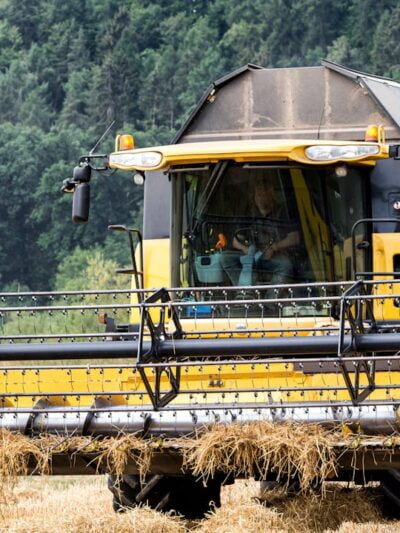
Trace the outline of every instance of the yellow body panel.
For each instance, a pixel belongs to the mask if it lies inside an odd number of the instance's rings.
[[[294,370],[292,364],[275,363],[270,364],[267,371],[264,363],[228,365],[217,364],[209,366],[184,367],[181,384],[181,394],[169,405],[199,405],[232,403],[240,406],[244,402],[251,402],[263,406],[271,401],[287,403],[295,402],[332,401],[349,400],[349,395],[341,372],[324,374],[307,374]],[[0,389],[5,396],[3,400],[3,407],[34,408],[40,400],[50,401],[53,405],[77,407],[91,407],[96,399],[102,398],[111,405],[140,406],[149,409],[151,405],[142,381],[134,366],[117,368],[37,369],[32,369],[0,371]],[[400,382],[400,372],[377,372],[376,385],[385,385],[385,389],[373,391],[368,400],[400,400],[400,390],[392,387]],[[253,388],[271,388],[276,390],[270,392],[248,392]],[[285,388],[312,388],[312,390],[285,391]],[[162,378],[162,389],[168,390],[167,378]],[[359,381],[363,385],[367,385],[366,377],[362,374]],[[151,383],[153,380],[153,373],[149,368],[147,374]],[[338,390],[322,391],[324,387],[338,388]],[[239,391],[247,388],[246,392]]]
[[[151,288],[170,287],[170,239],[153,239],[143,241],[144,269],[144,288]]]
[[[153,288],[170,287],[170,239],[152,239],[143,241],[143,248],[144,288],[151,289]],[[140,321],[139,311],[138,308],[133,308],[131,314],[130,322],[135,324]],[[134,290],[136,287],[133,277],[131,286]],[[136,295],[134,293],[132,303],[137,303]],[[137,264],[140,264],[139,258],[137,249],[136,256]]]
[[[382,233],[373,235],[373,272],[394,272],[394,256],[400,253],[400,242],[398,233]],[[378,284],[374,293],[376,294],[389,295],[393,294],[394,298],[387,298],[383,300],[375,300],[374,311],[376,320],[400,320],[399,292],[400,286],[399,282],[392,284]],[[390,279],[388,275],[380,276],[377,274],[373,276],[375,280]]]
[[[121,154],[155,152],[161,154],[161,162],[157,165],[150,166],[134,165],[118,162],[113,159],[114,153],[110,155],[109,167],[124,170],[153,170],[164,169],[171,165],[206,163],[213,163],[226,159],[233,160],[237,162],[277,161],[293,161],[310,165],[333,164],[341,160],[320,161],[310,160],[305,153],[305,149],[310,146],[323,145],[345,146],[350,144],[363,146],[370,145],[379,146],[378,154],[353,158],[351,161],[366,165],[374,164],[377,159],[383,159],[388,157],[388,146],[383,144],[358,142],[307,140],[289,140],[254,140],[232,141],[219,141],[199,143],[186,143],[154,147],[135,150],[126,150],[115,154]]]

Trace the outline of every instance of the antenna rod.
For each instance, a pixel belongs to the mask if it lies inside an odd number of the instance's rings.
[[[115,123],[115,121],[114,119],[111,123],[95,144],[91,150],[90,149],[89,155],[92,155],[95,150],[97,147],[99,145],[109,132]]]

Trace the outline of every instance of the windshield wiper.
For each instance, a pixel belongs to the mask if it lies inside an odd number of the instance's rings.
[[[189,238],[194,235],[198,225],[201,217],[205,211],[211,200],[221,180],[225,173],[227,167],[230,161],[224,160],[226,161],[221,161],[216,164],[213,170],[209,180],[201,196],[200,196],[198,204],[194,212],[190,221],[189,227],[191,228],[189,231]]]

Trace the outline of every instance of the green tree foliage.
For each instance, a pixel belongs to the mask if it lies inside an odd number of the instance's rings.
[[[166,143],[182,125],[200,97],[212,81],[249,62],[267,67],[317,65],[323,56],[357,69],[400,78],[399,48],[400,8],[395,0],[194,0],[0,0],[0,183],[3,191],[0,200],[0,278],[2,286],[22,286],[34,289],[60,288],[60,270],[56,276],[58,265],[89,251],[102,250],[109,259],[126,265],[129,260],[128,247],[106,231],[108,224],[140,225],[142,190],[134,186],[130,177],[123,174],[101,175],[93,179],[91,217],[87,226],[73,226],[70,221],[71,197],[60,193],[61,180],[69,177],[80,155],[88,151],[111,122],[116,120],[111,135],[99,149],[106,152],[112,149],[112,138],[116,132],[132,131],[140,145]]]
[[[385,10],[376,28],[375,35],[374,44],[372,52],[372,61],[375,67],[382,71],[386,75],[396,79],[400,79],[400,58],[399,54],[400,50],[400,7],[398,4],[394,10]]]
[[[122,277],[115,277],[115,270],[118,266],[117,262],[106,257],[103,250],[99,247],[96,247],[84,250],[78,246],[58,265],[55,281],[55,289],[61,291],[97,290],[123,288],[125,284],[121,283]]]
[[[15,280],[28,286],[32,286],[36,280],[45,281],[47,275],[43,270],[43,264],[38,243],[40,231],[31,216],[35,204],[34,199],[34,194],[46,165],[48,154],[46,154],[43,131],[37,127],[17,125],[6,122],[0,127],[0,187],[2,191],[0,198],[0,232],[2,236],[0,243],[0,260],[2,276],[2,283],[7,284]]]

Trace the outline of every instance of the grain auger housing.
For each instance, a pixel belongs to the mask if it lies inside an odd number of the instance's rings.
[[[318,111],[314,132],[310,121],[290,130],[286,123],[262,129],[246,108],[246,121],[228,114],[230,97],[236,102],[242,78],[245,98],[249,98],[248,83],[256,89],[277,72],[249,67],[234,75],[231,88],[226,78],[212,87],[172,145],[134,149],[131,137],[117,136],[115,152],[82,156],[73,178],[64,182],[64,190],[74,193],[73,219],[83,223],[88,218],[89,186],[92,171],[120,169],[136,175],[135,182],[144,181],[144,232],[117,225],[111,229],[126,232],[133,264],[123,272],[132,278],[130,289],[1,294],[0,381],[1,406],[0,426],[43,445],[43,435],[52,442],[52,473],[91,473],[111,471],[110,483],[116,509],[145,502],[159,509],[175,509],[191,517],[204,513],[212,500],[218,505],[220,484],[245,475],[284,483],[296,479],[298,489],[330,479],[379,480],[386,496],[397,505],[400,464],[399,411],[400,405],[400,223],[399,148],[394,125],[382,114],[381,121],[393,140],[385,141],[383,125],[367,129],[367,141],[360,137],[358,116],[341,113],[351,124],[326,124]],[[311,436],[315,475],[312,480],[301,464],[284,458],[291,446],[305,446]],[[119,438],[128,451],[119,467],[110,460],[109,449]],[[235,444],[245,438],[253,461],[244,462]],[[298,69],[282,69],[281,75],[291,78]],[[293,435],[292,443],[279,441],[279,435]],[[304,69],[295,76],[300,91]],[[199,446],[210,448],[198,461]],[[257,121],[269,114],[257,108]],[[363,112],[374,103],[364,101]],[[28,469],[38,469],[33,458]]]

